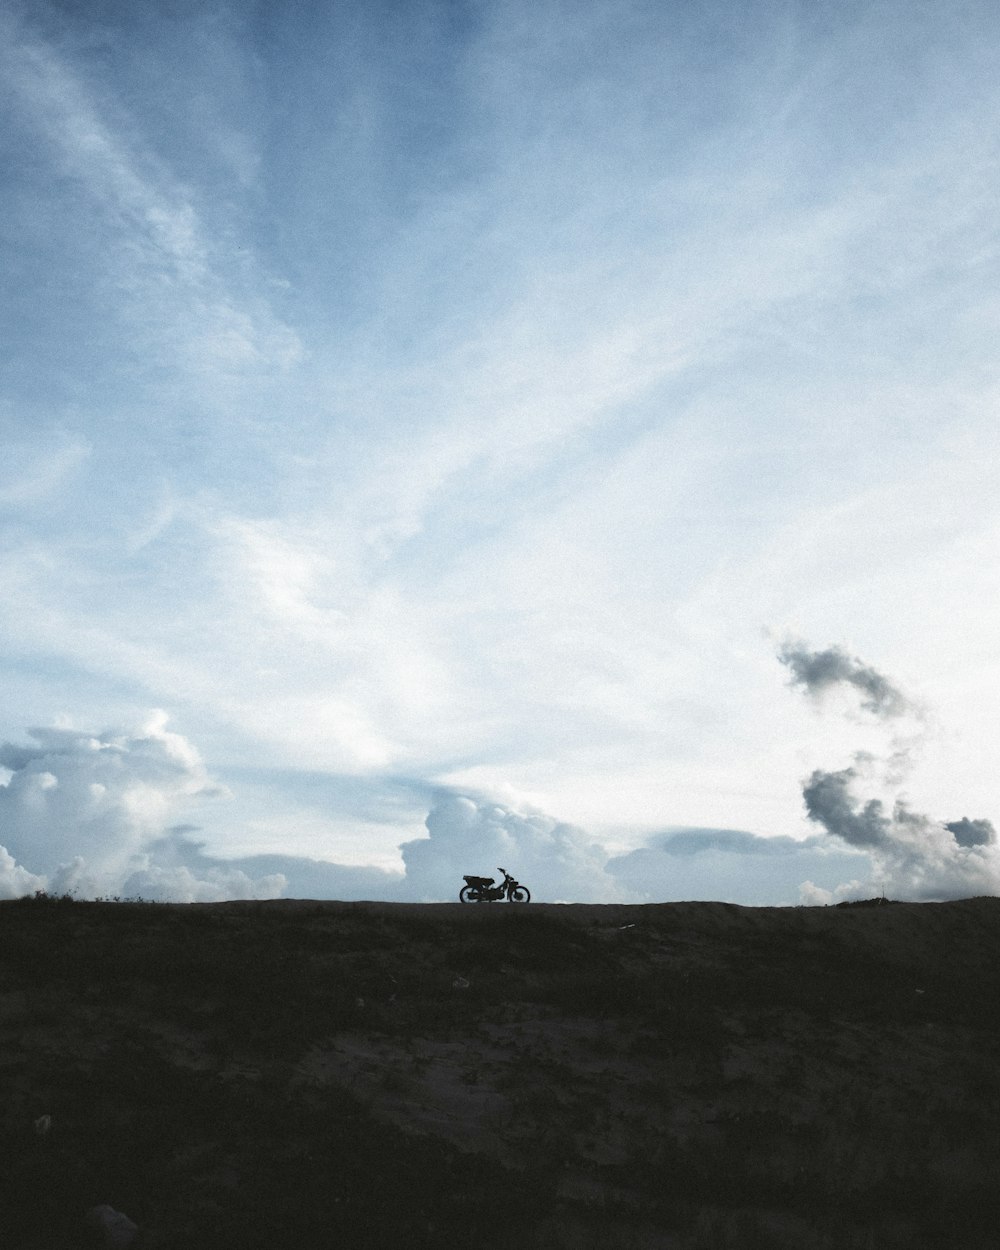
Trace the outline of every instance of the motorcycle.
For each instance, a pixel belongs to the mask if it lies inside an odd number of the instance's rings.
[[[464,875],[465,885],[460,891],[459,897],[461,902],[490,902],[505,899],[514,903],[530,903],[530,892],[503,869],[499,868],[505,879],[500,885],[494,885],[494,878],[488,878],[471,875]]]

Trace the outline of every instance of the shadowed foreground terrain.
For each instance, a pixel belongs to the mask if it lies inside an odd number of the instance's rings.
[[[0,1242],[10,1250],[53,1250],[80,1245],[82,1213],[106,1202],[140,1225],[136,1246],[223,1250],[230,1247],[563,1247],[792,1248],[996,1246],[1000,1219],[1000,900],[764,910],[705,903],[640,906],[474,906],[280,901],[207,905],[75,902],[42,898],[0,903]]]

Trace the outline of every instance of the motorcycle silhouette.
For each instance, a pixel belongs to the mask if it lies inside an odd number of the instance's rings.
[[[510,903],[530,903],[530,892],[507,873],[505,869],[499,868],[505,879],[500,885],[494,885],[494,878],[488,878],[471,875],[464,875],[465,885],[460,891],[459,897],[461,902],[485,902],[498,901],[506,898]]]

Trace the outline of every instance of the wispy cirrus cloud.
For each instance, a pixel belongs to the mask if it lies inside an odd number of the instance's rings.
[[[84,465],[92,451],[91,446],[82,439],[51,431],[40,431],[31,439],[7,444],[4,450],[4,462],[0,471],[0,509],[18,511],[51,502],[53,495],[67,486],[73,475]]]
[[[73,40],[50,41],[14,8],[3,15],[4,49],[0,70],[20,123],[44,142],[63,175],[84,191],[100,218],[105,267],[111,262],[105,301],[108,310],[117,302],[130,312],[121,328],[146,351],[203,377],[287,367],[302,358],[302,347],[295,332],[275,315],[261,295],[234,284],[234,269],[245,260],[234,255],[234,242],[214,237],[201,218],[195,191],[175,175],[149,142],[125,104],[95,87],[93,71],[86,73],[69,52]]]
[[[777,698],[760,628],[841,638],[848,620],[859,648],[911,672],[930,656],[967,741],[938,760],[939,791],[963,767],[970,811],[989,810],[989,761],[969,750],[974,724],[992,725],[991,687],[997,483],[985,450],[994,438],[996,82],[990,17],[972,0],[944,11],[894,4],[826,13],[761,3],[746,22],[725,6],[576,5],[506,2],[457,22],[449,6],[334,6],[170,8],[109,3],[100,13],[42,2],[7,6],[0,65],[11,124],[4,132],[7,259],[3,427],[26,435],[27,459],[4,481],[17,516],[0,553],[8,609],[0,623],[10,679],[48,714],[101,723],[150,704],[168,706],[224,765],[372,779],[400,773],[519,811],[518,802],[615,839],[616,849],[677,824],[805,836],[798,779],[827,758],[800,744],[831,729]],[[251,831],[279,847],[301,810],[290,800]],[[352,867],[396,833],[360,819]],[[43,718],[11,707],[8,732]]]

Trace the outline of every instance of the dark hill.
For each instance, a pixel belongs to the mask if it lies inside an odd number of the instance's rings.
[[[60,1250],[87,1243],[82,1213],[106,1202],[141,1226],[136,1246],[191,1250],[413,1247],[787,1248],[995,1247],[1000,1224],[1000,900],[765,910],[703,903],[644,906],[486,906],[289,902],[182,906],[37,899],[0,903],[0,1241],[7,1250]]]

